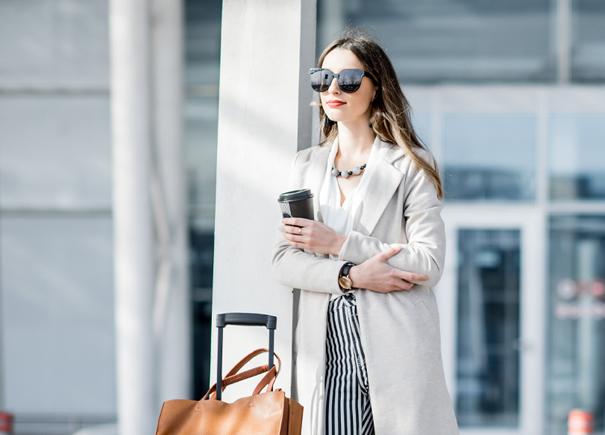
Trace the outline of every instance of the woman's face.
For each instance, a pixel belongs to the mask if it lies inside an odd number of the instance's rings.
[[[336,79],[333,79],[328,90],[320,93],[320,98],[323,109],[330,120],[338,122],[367,122],[371,115],[369,107],[375,93],[375,86],[367,76],[364,76],[360,88],[356,91],[352,93],[345,93],[339,89]],[[330,70],[334,73],[337,73],[344,69],[356,68],[364,70],[365,68],[356,56],[349,50],[340,48],[336,48],[328,53],[325,57],[321,66]],[[332,101],[340,101],[345,104],[328,104]]]

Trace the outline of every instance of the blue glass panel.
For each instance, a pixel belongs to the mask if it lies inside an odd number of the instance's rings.
[[[2,291],[2,303],[0,308],[3,380],[2,387],[3,404],[15,414],[68,416],[79,415],[100,416],[114,415],[116,411],[116,389],[112,226],[110,215],[87,216],[45,215],[41,213],[36,216],[4,216],[0,223],[0,287]]]
[[[586,82],[602,82],[605,78],[605,3],[601,0],[575,0],[571,2],[573,10],[572,37],[572,44],[571,57],[572,79],[575,81]]]
[[[559,215],[550,218],[550,236],[548,289],[546,305],[547,333],[546,368],[546,409],[545,434],[554,435],[566,435],[568,414],[573,409],[580,409],[591,413],[594,417],[594,433],[603,433],[605,426],[603,410],[605,406],[605,377],[602,364],[605,360],[605,266],[605,216]]]
[[[461,427],[490,428],[517,427],[519,423],[520,399],[520,359],[518,343],[520,332],[520,230],[495,230],[471,229],[458,231],[458,314],[456,366],[456,413]]]
[[[605,114],[579,114],[555,113],[550,116],[549,129],[549,170],[550,198],[555,199],[565,200],[582,199],[605,199]]]
[[[7,96],[0,98],[0,129],[2,136],[0,143],[0,208],[95,208],[110,209],[112,200],[111,189],[111,147],[109,98],[102,96]]]
[[[445,115],[443,129],[444,156],[442,166],[447,200],[532,200],[535,196],[535,161],[536,157],[535,142],[535,116],[528,114],[462,113]]]
[[[555,79],[556,65],[552,26],[553,3],[549,0],[511,0],[504,2],[477,0],[370,0],[345,1],[318,0],[318,52],[339,35],[344,27],[349,24],[363,27],[380,40],[391,59],[402,83],[432,83],[445,81],[472,82],[489,80],[506,81],[551,81]]]

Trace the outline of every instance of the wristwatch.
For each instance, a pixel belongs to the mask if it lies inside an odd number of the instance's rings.
[[[338,282],[341,289],[343,293],[347,293],[355,289],[352,285],[353,284],[351,278],[349,277],[350,269],[356,264],[351,262],[346,262],[341,268],[339,272]]]

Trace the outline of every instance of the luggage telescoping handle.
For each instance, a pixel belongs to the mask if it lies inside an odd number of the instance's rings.
[[[268,361],[269,369],[273,367],[274,343],[274,334],[276,327],[277,320],[276,316],[256,313],[223,313],[217,314],[216,321],[216,325],[218,329],[218,342],[217,365],[216,399],[221,401],[222,389],[222,361],[223,339],[223,330],[225,326],[230,325],[265,326],[269,331],[269,344]]]

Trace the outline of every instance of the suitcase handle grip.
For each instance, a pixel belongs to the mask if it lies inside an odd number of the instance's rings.
[[[217,374],[216,391],[216,399],[221,401],[222,389],[222,376],[223,332],[226,325],[264,326],[268,329],[269,335],[269,342],[268,365],[270,370],[274,365],[273,361],[274,351],[274,333],[276,328],[277,318],[271,315],[256,313],[246,313],[233,312],[229,313],[221,313],[216,315],[216,326],[218,330]]]
[[[266,326],[267,329],[276,330],[277,317],[275,316],[255,313],[239,313],[234,312],[230,313],[226,313],[218,314],[216,318],[216,326],[220,328],[230,325]]]

